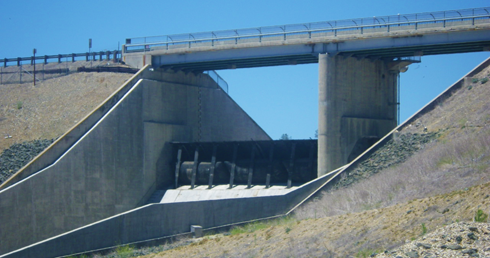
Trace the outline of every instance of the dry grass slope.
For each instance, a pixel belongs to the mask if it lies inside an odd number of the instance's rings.
[[[14,84],[0,84],[0,153],[13,144],[38,139],[51,139],[59,137],[91,111],[133,75],[124,73],[74,73],[69,75],[46,80],[38,83],[34,87],[32,83]]]

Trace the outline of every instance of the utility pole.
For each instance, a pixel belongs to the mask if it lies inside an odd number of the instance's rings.
[[[92,40],[93,39],[89,38],[89,57],[91,53],[92,44]],[[92,66],[92,58],[91,60],[91,68]]]
[[[36,78],[35,75],[36,77],[35,63],[36,65],[35,60],[35,56],[36,52],[37,52],[35,48],[33,50],[33,84],[35,87],[36,83]]]

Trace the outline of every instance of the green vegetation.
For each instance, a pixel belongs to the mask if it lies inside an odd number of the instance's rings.
[[[125,246],[120,246],[115,249],[115,251],[118,256],[119,257],[123,258],[127,257],[131,257],[133,252],[134,252],[134,247],[130,245],[123,245]]]
[[[66,258],[89,258],[89,256],[87,255],[82,255],[78,256],[69,256]]]
[[[362,249],[364,250],[360,250],[355,256],[357,258],[365,258],[370,257],[374,254],[378,254],[378,253],[382,252],[382,249]]]
[[[440,159],[437,163],[437,168],[439,168],[445,165],[449,165],[453,164],[454,160],[450,157],[446,157],[448,156],[444,157],[440,158]]]
[[[292,137],[285,133],[286,134],[282,134],[280,138],[280,140],[291,140],[292,138]]]
[[[484,210],[478,209],[474,218],[475,220],[475,222],[486,222],[487,218],[488,218],[488,214],[486,214],[482,211]]]
[[[465,128],[467,121],[467,119],[465,118],[463,118],[459,120],[458,123],[459,125],[462,129]]]
[[[423,223],[421,224],[422,230],[422,235],[425,235],[427,232],[427,226],[426,228],[425,223]]]
[[[230,230],[230,234],[233,235],[235,235],[245,233],[252,233],[258,230],[264,229],[269,227],[270,225],[266,224],[268,223],[260,222],[256,222],[254,223],[250,223],[240,227],[235,227]]]
[[[18,101],[17,104],[17,109],[22,109],[23,105],[23,102],[22,101]]]
[[[473,78],[472,81],[472,83],[476,83],[480,80],[477,78]]]
[[[264,229],[276,226],[287,226],[286,231],[287,234],[291,230],[290,225],[297,222],[297,220],[291,216],[285,216],[287,217],[283,217],[271,220],[261,222],[257,222],[249,223],[239,227],[235,227],[230,230],[230,235],[235,235],[245,233],[252,233],[258,230]]]
[[[481,84],[486,84],[484,83],[488,82],[489,79],[486,77],[485,77],[480,80]]]

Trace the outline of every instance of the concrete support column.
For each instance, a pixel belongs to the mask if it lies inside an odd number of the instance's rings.
[[[340,120],[337,118],[340,113],[338,101],[339,101],[338,94],[339,95],[336,77],[336,58],[331,56],[328,54],[319,54],[319,112],[318,135],[318,176],[324,175],[330,171],[335,169],[342,165],[341,159],[340,126]]]
[[[374,60],[362,58],[346,57],[339,55],[334,56],[327,54],[319,54],[319,107],[318,130],[318,169],[317,175],[321,176],[350,162],[396,126],[397,119],[396,115],[397,91],[396,75],[394,77],[393,62],[382,60]]]

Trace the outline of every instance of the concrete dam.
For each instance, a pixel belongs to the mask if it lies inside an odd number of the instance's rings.
[[[204,33],[183,39],[178,35],[144,39],[127,39],[123,52],[124,62],[141,69],[98,107],[33,160],[0,186],[0,257],[54,257],[107,249],[119,245],[158,241],[170,236],[187,233],[193,225],[213,229],[256,220],[285,216],[317,192],[328,187],[338,176],[368,153],[391,137],[391,132],[397,128],[399,96],[399,73],[416,60],[410,57],[415,56],[490,50],[490,8],[474,9],[409,15],[399,15],[366,19],[358,26],[342,21],[303,25],[286,25],[279,28],[263,27],[254,35],[238,29],[233,37],[227,32]],[[272,140],[230,97],[211,76],[202,71],[278,65],[313,63],[319,63],[319,109],[318,140]]]

